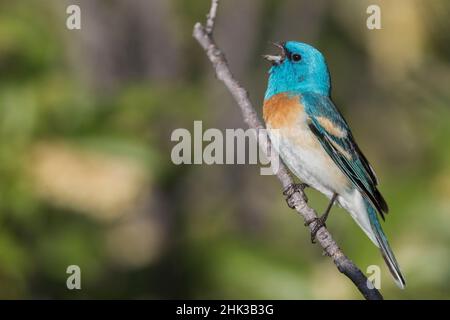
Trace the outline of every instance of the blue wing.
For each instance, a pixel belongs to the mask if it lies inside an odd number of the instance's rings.
[[[362,194],[376,208],[380,215],[384,219],[384,213],[388,213],[388,207],[386,202],[377,188],[378,181],[374,172],[368,161],[359,148],[355,141],[348,125],[329,97],[314,93],[304,93],[301,97],[305,110],[309,117],[309,127],[316,136],[323,147],[336,164]]]

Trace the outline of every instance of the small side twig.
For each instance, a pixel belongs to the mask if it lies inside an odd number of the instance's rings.
[[[224,55],[215,42],[212,34],[217,13],[218,0],[211,0],[211,7],[208,15],[205,28],[200,22],[195,24],[193,32],[193,36],[198,42],[204,50],[215,70],[218,79],[222,81],[232,95],[241,110],[244,120],[249,127],[257,130],[264,128],[258,117],[258,116],[250,101],[247,91],[241,86],[231,73]],[[371,300],[379,300],[383,299],[382,295],[377,289],[368,287],[368,280],[361,270],[349,259],[347,258],[338,246],[327,229],[324,227],[317,232],[316,238],[326,254],[332,259],[339,271],[345,275],[351,280],[366,299]],[[296,210],[303,218],[305,222],[310,221],[317,217],[316,212],[306,204],[305,195],[302,190],[298,190],[293,193],[292,198]],[[294,183],[285,166],[280,163],[277,176],[282,185],[283,189],[286,189]],[[270,141],[260,141],[262,150],[270,150]],[[311,232],[315,226],[315,222],[309,225]]]
[[[212,34],[214,28],[217,11],[218,5],[218,1],[220,0],[212,0],[211,7],[209,13],[207,14],[207,18],[205,30],[207,34]]]

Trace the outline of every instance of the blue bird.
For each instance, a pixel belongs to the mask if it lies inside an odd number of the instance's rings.
[[[387,203],[377,188],[378,181],[375,172],[358,146],[347,123],[331,100],[331,87],[329,70],[322,54],[316,49],[308,44],[292,41],[274,45],[281,49],[281,54],[263,56],[272,63],[269,73],[268,86],[264,97],[263,115],[272,143],[289,169],[304,183],[297,187],[309,186],[324,194],[331,201],[324,214],[316,220],[316,224],[311,236],[313,241],[318,230],[324,225],[331,208],[335,202],[348,211],[359,226],[379,249],[397,285],[403,289],[405,285],[405,280],[381,226],[378,215],[384,220],[384,216],[388,211]]]

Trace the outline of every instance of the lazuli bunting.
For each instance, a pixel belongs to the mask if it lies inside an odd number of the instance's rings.
[[[304,183],[319,191],[332,201],[326,211],[317,221],[312,236],[323,226],[333,203],[337,203],[347,211],[360,227],[380,250],[399,288],[405,288],[405,281],[398,264],[380,224],[378,214],[384,221],[384,216],[388,211],[388,207],[383,197],[377,188],[378,181],[374,171],[356,143],[346,121],[332,102],[330,94],[331,85],[329,71],[323,55],[316,49],[304,43],[291,41],[275,45],[281,49],[281,55],[268,55],[264,57],[272,63],[269,73],[268,86],[264,97],[263,115],[269,134],[274,146],[289,169]]]

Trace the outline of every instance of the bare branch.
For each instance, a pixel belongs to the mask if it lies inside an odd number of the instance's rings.
[[[233,76],[228,66],[227,62],[223,53],[216,44],[212,36],[216,14],[217,12],[218,0],[212,0],[210,12],[207,16],[206,28],[200,23],[195,24],[193,32],[193,36],[205,51],[216,72],[217,78],[223,82],[233,97],[240,108],[245,122],[250,128],[259,129],[264,128],[258,117],[258,116],[250,101],[247,91],[241,86]],[[366,299],[371,300],[379,300],[384,299],[377,289],[370,289],[367,284],[367,278],[357,266],[352,261],[347,258],[338,246],[327,229],[324,227],[319,229],[316,236],[317,241],[321,246],[327,255],[333,260],[339,271],[347,276],[356,286]],[[304,191],[299,190],[293,193],[292,198],[296,210],[303,218],[305,222],[310,221],[317,217],[316,212],[306,204]],[[294,183],[285,166],[281,162],[277,174],[282,186],[285,190]],[[261,150],[269,150],[270,145],[270,141],[260,141]],[[314,229],[316,222],[309,224],[310,232]]]
[[[212,34],[214,28],[217,11],[218,4],[219,0],[212,0],[211,5],[211,7],[209,13],[207,14],[207,18],[205,30],[207,34]]]

